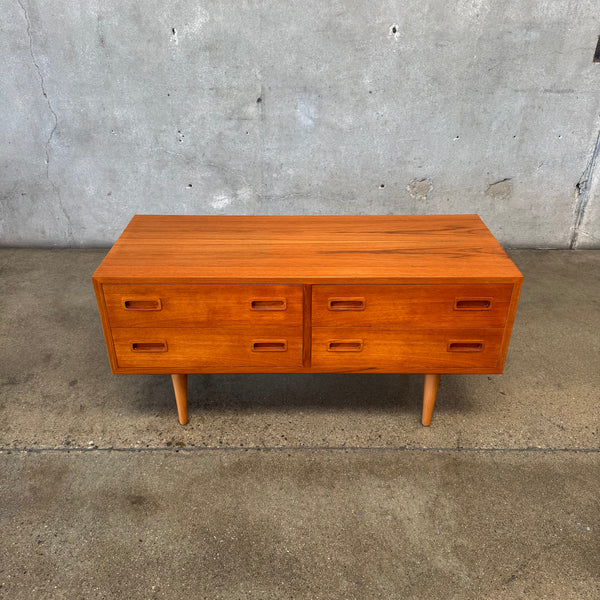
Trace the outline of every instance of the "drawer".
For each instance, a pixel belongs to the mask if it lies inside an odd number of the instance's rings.
[[[103,284],[103,289],[110,327],[225,327],[302,326],[303,290],[300,285],[224,285],[184,284]]]
[[[312,289],[312,326],[364,327],[504,327],[513,288],[512,284],[450,284],[446,285],[315,285]]]
[[[302,328],[232,328],[228,329],[164,328],[117,328],[112,331],[117,363],[120,368],[129,368],[133,367],[165,369],[173,368],[232,367],[300,367],[302,363]]]
[[[495,368],[499,357],[504,329],[457,329],[451,328],[437,329],[335,328],[315,328],[312,332],[312,367],[332,369],[347,367],[358,369],[378,368],[397,369],[400,373],[403,368],[429,370],[449,368]]]

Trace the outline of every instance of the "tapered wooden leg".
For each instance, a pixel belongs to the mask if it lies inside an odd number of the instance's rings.
[[[440,379],[440,374],[425,374],[423,403],[422,420],[422,425],[426,426],[430,425]]]
[[[187,374],[172,374],[172,378],[179,419],[180,424],[184,425],[188,422],[187,401]]]

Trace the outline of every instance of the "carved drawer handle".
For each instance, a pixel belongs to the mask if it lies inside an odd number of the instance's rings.
[[[365,310],[366,303],[365,298],[361,297],[357,298],[328,298],[328,309],[333,311],[338,310],[347,310],[360,311]]]
[[[167,343],[163,341],[158,341],[156,342],[136,342],[132,343],[132,351],[139,352],[167,352]]]
[[[450,352],[482,352],[484,348],[484,341],[449,341],[447,350]]]
[[[252,352],[282,352],[287,350],[287,340],[256,340],[252,342]]]
[[[470,311],[477,310],[490,310],[492,305],[492,298],[455,298],[454,310],[466,310]]]
[[[162,307],[160,298],[139,298],[141,299],[124,298],[122,302],[124,310],[136,310],[157,311],[161,310]]]
[[[286,310],[287,307],[285,298],[266,298],[262,299],[255,299],[251,301],[251,310],[274,311],[278,310],[282,311]]]
[[[363,347],[363,340],[332,340],[328,342],[328,351],[339,352],[358,352],[362,351]]]

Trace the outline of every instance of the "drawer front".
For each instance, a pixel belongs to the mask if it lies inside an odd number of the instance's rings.
[[[478,368],[494,368],[499,357],[504,329],[410,329],[344,328],[314,328],[312,334],[312,367],[332,369],[347,367],[359,369],[378,368],[397,369],[401,372],[403,368],[409,369]]]
[[[151,284],[103,284],[103,290],[111,327],[229,327],[302,326],[303,292],[302,285],[257,285]]]
[[[453,285],[314,285],[312,291],[312,325],[320,327],[494,327],[504,327],[512,292],[512,284]]]
[[[123,369],[135,367],[165,369],[174,367],[183,368],[221,367],[225,368],[240,367],[300,367],[302,363],[302,328],[240,328],[218,329],[172,328],[115,328],[112,333],[118,366]]]

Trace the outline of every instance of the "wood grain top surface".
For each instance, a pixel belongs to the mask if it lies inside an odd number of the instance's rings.
[[[93,275],[98,282],[255,282],[280,281],[302,283],[339,282],[370,282],[391,283],[398,280],[437,283],[454,281],[493,282],[521,280],[521,274],[477,215],[351,216],[187,216],[135,215]]]

